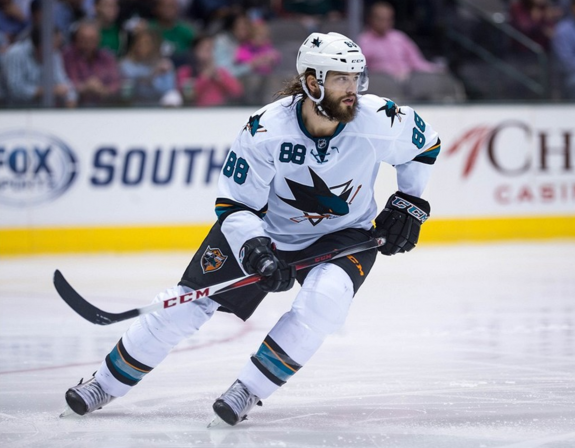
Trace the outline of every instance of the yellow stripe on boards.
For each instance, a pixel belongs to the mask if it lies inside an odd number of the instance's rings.
[[[213,224],[198,224],[183,226],[111,227],[0,229],[0,256],[52,253],[96,252],[114,251],[118,252],[166,250],[197,250]],[[475,219],[429,219],[422,227],[420,244],[433,243],[481,242],[508,240],[535,240],[559,238],[575,238],[575,216],[548,217],[479,218]]]
[[[115,251],[119,252],[132,251],[163,250],[196,250],[210,230],[212,224],[197,224],[199,225],[179,226],[115,227],[98,227],[62,228],[0,229],[0,255],[11,255],[53,253],[93,252]]]
[[[535,240],[565,238],[575,238],[575,216],[555,216],[553,217],[521,217],[499,218],[453,219],[436,219],[432,217],[422,226],[420,239],[422,243],[483,242],[509,240]]]

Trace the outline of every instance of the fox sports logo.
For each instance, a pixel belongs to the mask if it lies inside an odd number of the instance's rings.
[[[44,203],[55,199],[63,194],[72,184],[77,175],[78,166],[76,157],[68,145],[60,139],[43,132],[24,130],[0,131],[0,203],[19,207]]]

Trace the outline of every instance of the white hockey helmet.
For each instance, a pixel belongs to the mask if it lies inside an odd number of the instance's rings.
[[[318,103],[324,97],[324,90],[323,85],[329,71],[335,71],[349,73],[361,73],[358,85],[358,93],[367,90],[368,86],[368,79],[366,67],[366,59],[358,45],[347,37],[339,33],[331,32],[327,34],[314,32],[303,43],[300,47],[296,62],[297,71],[302,80],[302,85],[308,96]],[[315,70],[316,76],[321,92],[321,99],[314,99],[309,93],[303,76],[307,68]]]

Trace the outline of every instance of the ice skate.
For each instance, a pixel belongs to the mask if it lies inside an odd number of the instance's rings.
[[[93,411],[101,408],[112,401],[115,398],[105,392],[95,378],[93,376],[90,380],[84,383],[81,380],[79,384],[67,390],[65,397],[68,407],[60,416],[64,417],[75,414],[80,415],[84,415]]]
[[[220,396],[213,404],[213,409],[216,414],[216,416],[208,426],[211,427],[218,425],[220,423],[220,419],[229,425],[234,426],[238,423],[246,419],[248,414],[255,404],[262,406],[260,399],[249,391],[245,385],[240,381],[236,380],[227,391]]]
[[[214,415],[213,418],[208,425],[207,428],[215,428],[213,427],[221,426],[221,424],[225,424],[225,423],[218,415]]]
[[[63,410],[59,416],[60,418],[77,417],[81,417],[73,411],[67,404],[64,410]]]

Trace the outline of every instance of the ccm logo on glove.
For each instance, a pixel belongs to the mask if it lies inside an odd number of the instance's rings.
[[[405,200],[400,197],[395,196],[392,202],[392,206],[393,206],[399,209],[404,210],[422,223],[428,219],[429,215],[425,212],[411,203]]]
[[[392,255],[399,253],[407,252],[413,249],[418,241],[421,224],[427,220],[430,214],[430,206],[428,202],[423,199],[404,193],[398,191],[389,198],[385,208],[377,217],[375,221],[376,225],[374,232],[375,237],[382,237],[386,239],[386,243],[379,248],[380,252],[385,255]]]

